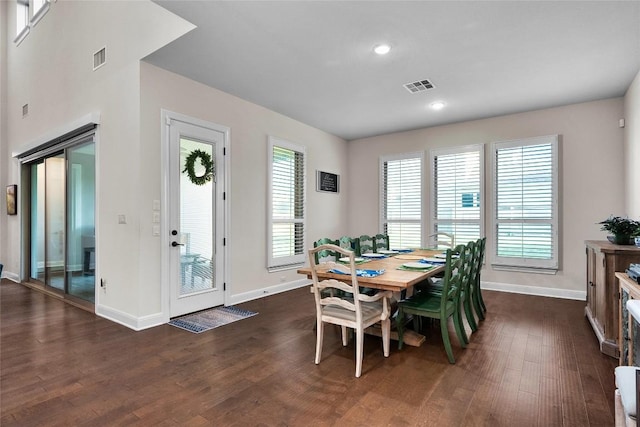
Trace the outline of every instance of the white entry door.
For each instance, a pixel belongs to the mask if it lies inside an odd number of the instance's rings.
[[[168,208],[169,214],[168,226],[169,234],[168,238],[170,291],[169,306],[170,318],[224,304],[225,299],[224,278],[224,241],[225,221],[224,194],[225,164],[224,157],[228,134],[228,128],[182,117],[177,118],[169,114],[166,123],[168,128],[169,192]]]

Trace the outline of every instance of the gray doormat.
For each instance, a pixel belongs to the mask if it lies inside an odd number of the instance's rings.
[[[258,313],[238,308],[234,306],[218,307],[190,314],[172,319],[168,324],[195,333],[199,333],[243,319],[254,316]]]

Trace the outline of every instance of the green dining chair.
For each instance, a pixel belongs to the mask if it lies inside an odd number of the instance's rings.
[[[362,235],[358,238],[359,242],[360,250],[360,255],[367,253],[370,253],[375,252],[374,249],[374,239],[372,236],[366,235]]]
[[[338,261],[338,255],[333,251],[326,249],[320,250],[322,251],[315,252],[315,259],[316,263],[327,261]],[[339,241],[328,238],[322,238],[314,241],[314,248],[324,245],[332,245],[339,246]]]
[[[467,261],[466,269],[467,277],[461,293],[461,301],[467,322],[474,333],[478,330],[478,325],[475,318],[474,312],[472,307],[474,298],[474,294],[476,290],[475,282],[477,277],[477,273],[479,252],[479,247],[475,241],[471,241],[467,243]]]
[[[374,251],[377,252],[380,250],[389,250],[390,248],[389,237],[387,234],[376,234],[374,237]]]
[[[477,240],[478,253],[476,275],[472,284],[474,288],[472,295],[474,309],[480,321],[481,320],[485,320],[487,309],[482,296],[481,289],[481,271],[485,255],[486,241],[486,236]]]
[[[398,303],[397,327],[399,342],[399,350],[403,345],[403,341],[406,317],[409,314],[419,318],[424,317],[439,320],[442,338],[445,349],[449,361],[452,365],[455,361],[448,330],[448,319],[452,318],[461,347],[465,348],[468,341],[462,324],[460,312],[460,295],[465,278],[464,264],[467,260],[466,245],[458,245],[454,250],[461,255],[456,259],[452,258],[452,250],[446,250],[446,256],[445,273],[443,279],[441,295],[435,295],[429,292],[420,292]]]
[[[355,256],[360,256],[361,252],[360,243],[358,238],[354,238],[347,236],[343,236],[339,238],[339,244],[338,244],[341,248],[349,250],[354,252]]]
[[[480,248],[476,242],[471,241],[466,244],[466,261],[462,267],[466,278],[463,284],[460,295],[460,312],[464,311],[467,322],[474,333],[478,330],[478,324],[474,316],[476,284],[475,283],[477,276],[478,260]],[[442,281],[440,280],[434,283],[424,284],[417,284],[416,287],[419,291],[425,291],[435,295],[441,295],[442,289]]]

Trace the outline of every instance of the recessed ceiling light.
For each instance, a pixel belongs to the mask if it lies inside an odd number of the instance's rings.
[[[384,55],[388,53],[391,49],[390,45],[386,44],[381,44],[374,46],[374,48],[373,49],[376,54],[380,55]]]
[[[432,103],[431,102],[430,107],[435,110],[440,110],[444,108],[445,107],[445,103],[442,101],[436,101]]]

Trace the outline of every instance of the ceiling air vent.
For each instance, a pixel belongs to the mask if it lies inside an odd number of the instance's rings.
[[[403,85],[408,91],[412,93],[416,93],[432,89],[435,87],[429,80],[425,79],[424,80],[408,83]]]
[[[104,47],[98,51],[94,53],[93,58],[93,69],[94,71],[103,65],[106,61],[106,47]]]

